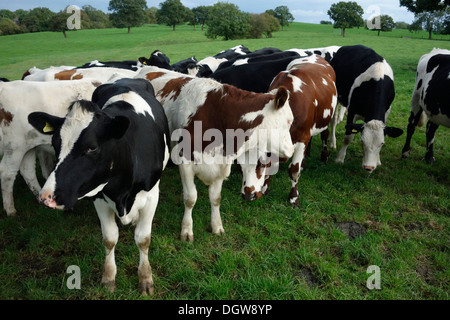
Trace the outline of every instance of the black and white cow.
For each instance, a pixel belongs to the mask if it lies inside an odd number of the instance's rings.
[[[143,64],[138,60],[113,61],[102,61],[94,60],[90,62],[79,67],[77,67],[82,69],[96,67],[105,67],[114,68],[125,69],[129,70],[136,71],[140,70],[143,66]]]
[[[403,130],[385,125],[386,121],[391,110],[391,104],[395,97],[393,72],[386,60],[370,48],[360,45],[354,46],[343,46],[336,52],[330,62],[336,72],[336,83],[339,101],[348,111],[344,143],[336,158],[336,162],[343,163],[345,158],[348,145],[353,141],[355,133],[361,132],[361,140],[363,148],[363,154],[362,167],[371,173],[381,163],[379,154],[385,141],[385,135],[395,138],[402,134]],[[332,130],[331,146],[335,147],[335,121]],[[355,123],[361,119],[364,123]]]
[[[169,135],[167,119],[161,106],[155,98],[153,89],[150,83],[143,79],[122,79],[110,84],[103,85],[94,90],[92,102],[85,100],[78,100],[72,103],[67,114],[64,118],[54,116],[47,113],[35,112],[29,115],[29,121],[39,132],[52,135],[52,142],[57,158],[57,164],[40,192],[40,201],[50,208],[63,209],[73,208],[79,198],[94,197],[94,205],[100,220],[106,253],[106,258],[102,282],[113,291],[115,287],[116,266],[114,255],[114,249],[118,239],[118,227],[115,220],[116,215],[123,224],[136,224],[135,240],[140,252],[140,261],[138,271],[140,292],[144,294],[153,292],[152,274],[148,258],[148,250],[150,242],[152,222],[159,198],[159,183],[162,172],[169,160]]]
[[[411,113],[408,124],[406,141],[402,151],[402,157],[408,157],[411,149],[410,145],[411,139],[417,125],[423,125],[426,119],[425,114],[429,119],[426,129],[426,133],[427,149],[425,159],[428,163],[434,161],[433,146],[435,133],[439,125],[450,127],[450,51],[442,49],[434,48],[430,53],[423,55],[420,59],[418,64],[416,81],[411,104]]]
[[[287,52],[276,53],[252,58],[243,63],[238,65],[234,65],[218,70],[210,75],[209,77],[224,84],[229,84],[244,90],[260,93],[266,93],[272,81],[279,72],[286,70],[287,66],[294,60],[300,57],[298,53],[291,51]]]
[[[211,74],[215,72],[220,64],[224,62],[239,56],[247,54],[251,52],[248,48],[242,45],[239,45],[232,48],[222,51],[215,55],[207,57],[201,60],[197,64],[197,70],[190,73],[199,77],[207,77]]]
[[[164,53],[159,50],[154,50],[148,59],[144,57],[141,57],[137,60],[144,65],[149,66],[154,66],[162,68],[169,69],[171,68],[170,61],[170,60]]]

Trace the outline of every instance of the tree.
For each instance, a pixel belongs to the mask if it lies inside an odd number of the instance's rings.
[[[187,21],[188,17],[189,9],[182,4],[180,0],[167,0],[160,4],[160,9],[156,12],[157,20],[158,24],[165,24],[173,27],[173,31],[175,31],[176,25],[180,25]]]
[[[355,2],[344,2],[342,1],[337,3],[331,5],[331,6],[327,13],[334,22],[333,27],[336,28],[340,28],[342,36],[345,37],[345,29],[350,28],[362,26],[364,25],[364,21],[362,17],[364,10]]]
[[[148,19],[148,23],[152,24],[156,24],[157,22],[156,14],[158,10],[158,8],[154,7],[152,7],[148,9],[147,8],[146,12]]]
[[[68,30],[67,24],[67,20],[71,15],[66,12],[66,9],[55,14],[50,25],[50,31],[61,32],[62,32],[65,38],[67,38],[66,30],[67,32]]]
[[[111,26],[111,24],[107,15],[102,11],[93,7],[90,5],[85,5],[82,7],[83,11],[87,14],[90,24],[89,28],[97,29],[106,28]],[[84,21],[83,16],[82,18],[82,24]]]
[[[269,38],[273,37],[272,36],[272,32],[281,30],[281,26],[278,19],[271,15],[267,13],[260,14],[251,14],[250,24],[251,26],[249,32],[247,36],[251,38],[260,38],[264,35]]]
[[[247,34],[250,28],[250,14],[240,11],[238,7],[235,4],[223,2],[218,2],[211,7],[208,22],[208,28],[206,32],[206,37],[215,39],[220,36],[227,40],[241,38]]]
[[[0,35],[9,35],[13,34],[20,33],[20,29],[14,22],[14,21],[9,18],[0,18]]]
[[[293,16],[290,12],[288,7],[286,6],[278,6],[272,11],[266,12],[276,17],[279,21],[282,29],[285,27],[283,26],[289,26],[290,21],[291,22],[295,20]]]
[[[415,14],[415,19],[409,29],[410,31],[417,30],[421,30],[425,29],[429,34],[428,39],[432,40],[432,32],[434,31],[438,33],[442,33],[446,28],[447,23],[448,25],[448,21],[449,15],[443,10],[439,11],[435,11],[431,12],[427,11]]]
[[[445,1],[439,0],[400,0],[400,6],[404,6],[405,7],[411,12],[415,14],[416,14],[427,11],[429,12],[436,11],[441,11],[445,9],[446,9],[446,7],[450,6],[450,0],[443,0]]]
[[[29,32],[36,32],[49,31],[52,20],[55,15],[56,14],[49,9],[44,7],[40,7],[30,10],[22,19],[22,24],[26,27]]]
[[[450,6],[450,0],[400,0],[400,6],[405,6],[407,9],[415,14],[415,19],[409,29],[412,30],[419,30],[423,28],[428,31],[429,35],[429,39],[432,39],[432,32],[435,31],[444,30],[448,24],[448,16],[447,12]]]
[[[113,12],[110,15],[110,20],[113,26],[117,28],[128,28],[128,33],[130,33],[131,27],[138,27],[143,25],[146,21],[146,15],[145,11],[147,8],[146,0],[110,0],[108,10]]]
[[[193,8],[191,11],[193,12],[196,22],[201,25],[201,30],[203,30],[206,23],[208,19],[210,10],[212,8],[209,6],[200,6]]]

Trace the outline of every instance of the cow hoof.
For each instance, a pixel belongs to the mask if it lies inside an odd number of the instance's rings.
[[[154,285],[152,281],[145,281],[139,283],[139,290],[140,294],[145,296],[148,295],[152,296],[154,293]]]
[[[290,198],[289,201],[292,207],[293,206],[295,208],[299,207],[299,198],[297,197],[293,197],[295,198]]]
[[[17,216],[17,212],[15,209],[14,211],[8,212],[7,213],[8,218],[9,217],[13,217]]]
[[[403,152],[402,153],[402,157],[403,159],[411,157],[410,156],[410,150],[408,150]]]
[[[181,240],[181,241],[185,242],[189,241],[188,242],[192,243],[194,240],[194,235],[192,234],[187,233],[189,232],[182,232],[180,236]]]
[[[108,289],[110,293],[113,293],[114,292],[116,287],[115,280],[111,280],[107,281],[102,281],[102,285],[107,289]]]
[[[216,227],[218,228],[213,229],[213,234],[220,236],[221,235],[225,233],[224,229],[221,225],[221,227]]]
[[[431,156],[432,157],[425,157],[425,159],[426,163],[430,164],[436,161],[435,157]]]

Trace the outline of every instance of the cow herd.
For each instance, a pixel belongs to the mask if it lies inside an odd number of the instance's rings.
[[[241,194],[245,200],[257,200],[269,191],[270,175],[277,172],[280,162],[290,160],[288,171],[291,182],[288,201],[296,207],[299,200],[299,178],[312,137],[320,134],[322,146],[321,160],[328,161],[328,146],[336,148],[335,126],[347,116],[343,145],[336,157],[335,162],[344,163],[347,147],[360,132],[363,151],[362,168],[371,173],[381,164],[380,153],[386,137],[398,138],[404,130],[386,125],[395,95],[393,70],[385,59],[370,48],[360,45],[352,46],[281,50],[273,47],[252,51],[241,45],[198,61],[194,56],[173,64],[165,54],[156,49],[148,58],[142,57],[135,61],[103,62],[96,60],[79,67],[71,66],[51,67],[43,70],[32,68],[26,71],[21,80],[9,81],[3,78],[0,82],[0,150],[2,157],[0,166],[3,206],[8,216],[16,215],[13,196],[14,179],[19,171],[41,204],[54,209],[70,209],[83,197],[92,197],[100,221],[106,254],[102,283],[114,291],[116,270],[114,251],[119,235],[116,217],[124,224],[135,224],[135,240],[140,252],[139,273],[139,289],[142,294],[153,293],[153,281],[148,256],[152,222],[158,204],[160,178],[169,161],[178,166],[183,189],[184,209],[181,231],[181,240],[194,241],[192,211],[197,200],[196,177],[207,185],[211,208],[211,227],[214,234],[224,233],[220,212],[222,182],[229,176],[233,163],[241,168],[242,176]],[[417,125],[423,124],[428,116],[426,161],[433,161],[433,140],[438,125],[450,125],[450,70],[450,50],[434,49],[419,60],[403,157],[409,156],[411,138]],[[42,189],[36,175],[36,156],[46,181]]]

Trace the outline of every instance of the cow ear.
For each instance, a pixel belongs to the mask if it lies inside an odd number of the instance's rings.
[[[130,125],[130,119],[124,116],[115,116],[111,121],[111,122],[108,127],[108,132],[112,133],[111,134],[110,136],[115,139],[119,139],[122,138],[128,129]]]
[[[402,135],[403,134],[403,130],[398,128],[392,127],[385,127],[384,130],[384,134],[387,135],[392,138],[396,138]]]
[[[359,133],[364,129],[364,124],[358,123],[351,123],[346,125],[346,133],[344,134],[349,135]]]
[[[40,132],[44,134],[51,135],[63,125],[64,119],[59,117],[55,116],[42,112],[33,112],[28,115],[28,122],[36,129]]]
[[[277,92],[276,94],[275,101],[275,109],[279,109],[284,106],[284,105],[289,98],[289,94],[288,90],[284,87],[280,87]]]

